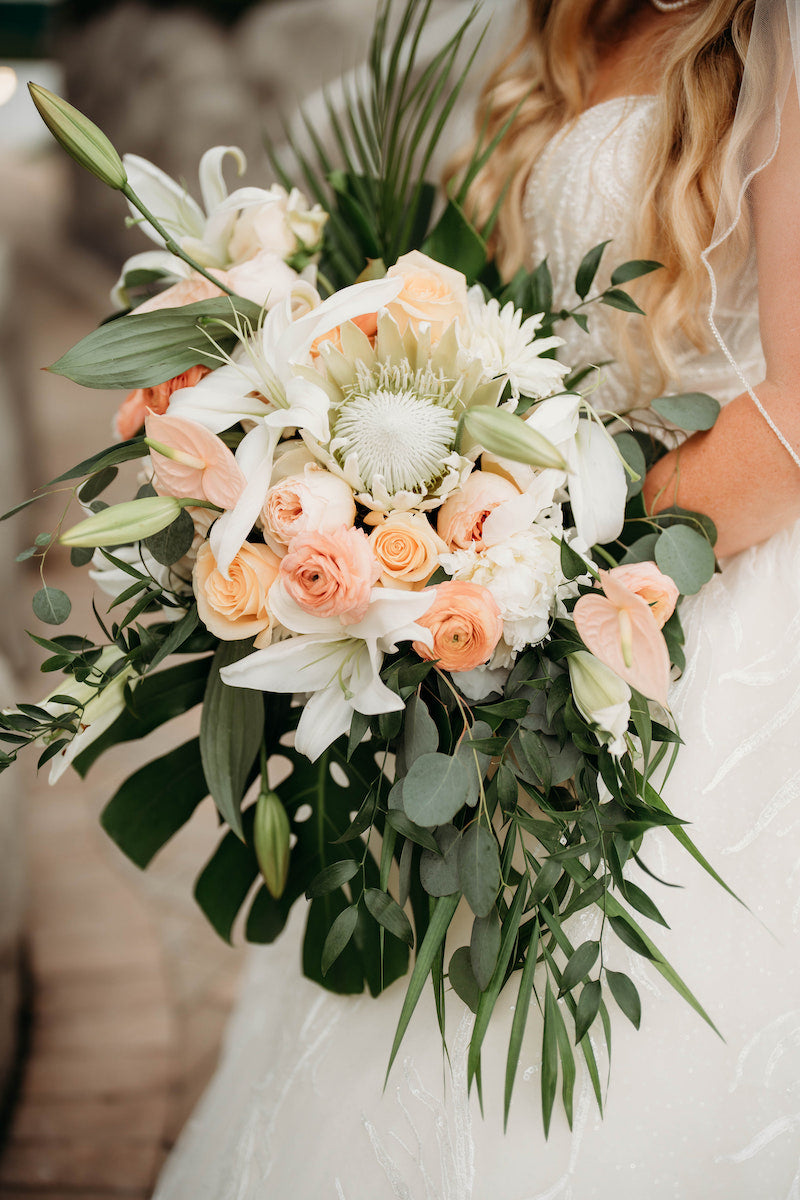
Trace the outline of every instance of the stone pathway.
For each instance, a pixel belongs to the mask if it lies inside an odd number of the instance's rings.
[[[4,776],[3,784],[25,792],[28,893],[27,942],[32,1002],[29,1050],[8,1140],[0,1159],[0,1200],[142,1200],[150,1195],[160,1163],[212,1070],[235,986],[239,957],[217,939],[190,898],[192,881],[218,839],[216,821],[208,802],[145,875],[129,864],[97,825],[98,813],[128,773],[175,742],[175,730],[160,731],[143,746],[120,747],[99,762],[83,784],[72,770],[51,790],[45,769],[37,779],[31,762]],[[32,485],[53,476],[103,444],[116,398],[88,392],[38,370],[98,323],[111,279],[60,238],[60,204],[66,182],[61,162],[53,160],[26,165],[0,163],[6,185],[0,198],[0,225],[15,248],[14,280],[15,310],[24,317],[16,344],[17,401],[25,413],[22,457]],[[49,634],[31,615],[28,600],[39,584],[34,570],[6,569],[10,557],[57,518],[42,506],[33,506],[26,534],[22,517],[14,527],[15,545],[0,564],[0,580],[19,616],[5,615],[3,633],[25,678],[15,695],[35,701],[56,681],[36,674],[39,652],[33,647],[25,666],[23,628]],[[74,608],[67,628],[76,634],[93,629],[90,580],[62,559],[48,564],[48,583],[68,589]],[[7,540],[10,524],[0,527]]]

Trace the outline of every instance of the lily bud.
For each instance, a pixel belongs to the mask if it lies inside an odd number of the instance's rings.
[[[463,412],[459,424],[459,448],[461,452],[477,443],[484,449],[497,456],[536,467],[567,470],[566,462],[555,446],[518,416],[505,410],[482,405],[477,405]]]
[[[72,547],[95,547],[114,546],[145,539],[161,531],[177,519],[183,506],[178,499],[167,496],[154,496],[133,500],[108,507],[74,526],[60,536],[60,543]]]
[[[625,752],[625,734],[629,725],[631,690],[627,683],[609,667],[587,651],[577,651],[567,656],[571,687],[575,703],[582,716],[591,724],[597,727],[613,755],[618,756]]]
[[[105,134],[73,106],[38,84],[28,83],[29,92],[40,115],[55,139],[72,158],[109,186],[117,190],[123,189],[127,182],[127,175],[121,158]]]
[[[280,798],[273,791],[264,791],[258,796],[254,824],[254,844],[257,860],[268,891],[276,899],[280,898],[285,888],[289,869],[290,849],[290,827],[288,817]]]

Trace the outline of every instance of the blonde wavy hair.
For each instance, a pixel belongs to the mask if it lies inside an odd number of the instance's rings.
[[[637,230],[636,256],[660,261],[664,267],[636,285],[636,297],[649,314],[644,331],[664,383],[672,373],[677,334],[702,351],[709,344],[706,316],[709,282],[700,255],[711,239],[722,183],[722,167],[734,118],[756,0],[699,0],[652,45],[663,65],[658,104],[631,226]],[[502,275],[507,279],[522,262],[529,238],[523,219],[523,194],[531,168],[552,136],[588,108],[597,62],[624,22],[643,8],[644,0],[630,0],[609,24],[607,0],[525,0],[525,33],[516,48],[492,75],[482,93],[478,125],[484,139],[491,139],[511,120],[510,127],[469,191],[469,208],[483,222],[501,204],[491,239],[492,252]],[[622,354],[638,366],[621,324]],[[737,231],[742,255],[749,239],[745,222]],[[452,165],[453,175],[467,158]]]

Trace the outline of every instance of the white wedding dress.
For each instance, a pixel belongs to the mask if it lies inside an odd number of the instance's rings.
[[[732,559],[702,593],[684,604],[688,666],[670,696],[685,742],[665,795],[674,811],[693,822],[692,837],[750,909],[740,906],[703,872],[666,832],[649,834],[645,857],[652,870],[681,888],[646,883],[672,928],[652,936],[716,1021],[724,1042],[638,958],[609,935],[608,952],[639,984],[644,1012],[639,1033],[615,1010],[610,1084],[601,1121],[587,1078],[578,1077],[573,1133],[556,1107],[549,1142],[542,1136],[539,1095],[540,1017],[532,1003],[507,1134],[502,1130],[502,1085],[516,982],[502,993],[483,1052],[485,1120],[466,1088],[465,1056],[472,1016],[453,994],[448,1003],[450,1066],[443,1063],[432,998],[424,993],[384,1093],[384,1073],[406,984],[401,980],[377,1000],[328,995],[301,973],[302,902],[277,945],[254,951],[216,1077],[177,1145],[156,1192],[156,1200],[754,1200],[800,1200],[800,527]],[[643,97],[610,101],[589,110],[551,144],[533,172],[525,204],[532,231],[531,265],[547,253],[555,276],[556,304],[570,302],[575,269],[588,247],[614,237],[607,254],[612,266],[628,257],[628,206],[656,100]],[[721,353],[685,356],[676,390],[703,390],[729,401],[741,389]],[[613,357],[612,315],[596,305],[589,336],[567,327],[567,359],[592,362]],[[741,298],[735,351],[756,378],[760,350],[754,281]],[[620,366],[609,369],[597,402],[606,410],[632,407],[631,381]],[[469,917],[457,915],[451,947],[469,941]],[[583,914],[572,937],[593,936],[594,916]]]

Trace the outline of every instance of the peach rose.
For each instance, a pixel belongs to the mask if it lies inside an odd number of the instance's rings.
[[[418,623],[430,629],[433,636],[433,650],[429,650],[423,643],[414,642],[413,647],[417,654],[427,661],[436,660],[441,668],[448,671],[469,671],[489,661],[504,630],[499,607],[488,589],[470,582],[451,581],[436,586],[436,598],[425,614],[417,619]]]
[[[270,644],[273,618],[268,604],[268,593],[278,574],[280,561],[267,546],[245,543],[230,564],[228,580],[219,572],[210,544],[207,540],[198,551],[193,572],[193,587],[201,620],[211,633],[223,640],[242,640],[255,636],[255,645],[259,648]]]
[[[610,570],[607,574],[646,602],[661,629],[674,612],[679,596],[679,590],[672,578],[666,575],[652,562],[643,562],[623,565]]]
[[[438,510],[437,531],[451,550],[473,548],[477,550],[484,550],[483,533],[484,522],[491,512],[501,504],[520,495],[519,491],[509,480],[490,472],[474,471],[461,489],[451,494]]]
[[[261,516],[265,536],[278,544],[278,554],[298,535],[311,531],[323,533],[332,532],[342,527],[351,527],[355,522],[356,508],[352,490],[345,481],[316,465],[308,464],[302,475],[292,475],[273,485],[267,493]]]
[[[397,323],[402,334],[410,323],[415,332],[423,321],[430,324],[432,341],[437,341],[454,319],[465,317],[467,309],[467,284],[463,274],[432,259],[418,251],[413,251],[401,257],[387,273],[387,278],[402,277],[404,286],[397,297],[388,307],[388,311]]]
[[[173,393],[184,388],[193,387],[210,372],[210,368],[199,365],[191,367],[186,371],[165,382],[152,387],[136,389],[130,393],[118,410],[115,419],[115,428],[119,437],[124,440],[134,437],[143,427],[148,411],[160,415],[166,412]]]
[[[392,512],[385,522],[375,528],[370,535],[369,540],[381,570],[380,580],[384,586],[405,588],[411,590],[420,590],[437,568],[439,555],[446,552],[448,547],[433,529],[424,514]]]
[[[232,509],[241,495],[246,481],[231,450],[217,436],[195,422],[182,418],[149,414],[145,421],[147,437],[172,452],[173,457],[151,447],[151,460],[154,471],[153,486],[160,495],[207,500],[223,509]]]
[[[323,617],[339,616],[344,624],[354,624],[363,618],[369,605],[371,590],[379,575],[379,567],[372,553],[368,537],[359,529],[342,527],[336,531],[328,533],[309,531],[293,539],[287,554],[280,562],[280,576],[287,593],[304,611]]]

